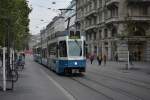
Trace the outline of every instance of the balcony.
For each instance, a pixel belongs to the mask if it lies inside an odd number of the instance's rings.
[[[144,4],[149,5],[150,4],[150,0],[127,0],[129,5],[130,3],[131,5],[134,4],[143,4],[146,5]]]
[[[150,15],[148,16],[130,16],[129,15],[128,20],[141,21],[150,21]]]
[[[110,8],[114,6],[117,6],[119,2],[118,0],[108,0],[106,1],[106,5],[109,9]]]
[[[94,16],[98,15],[97,14],[97,10],[95,9],[88,11],[85,15],[85,17]]]
[[[85,27],[85,31],[91,30],[95,30],[97,27],[97,25],[95,24],[91,25],[89,25]]]
[[[111,17],[107,19],[106,19],[105,23],[108,24],[115,22],[118,22],[119,21],[119,17]]]
[[[150,2],[150,0],[127,0],[130,2]]]

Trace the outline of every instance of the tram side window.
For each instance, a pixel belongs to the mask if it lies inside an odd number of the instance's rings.
[[[52,57],[58,57],[57,44],[58,43],[52,43],[54,44],[50,44],[49,47],[49,56]]]
[[[42,57],[45,58],[46,58],[46,49],[42,49]]]
[[[60,57],[67,57],[67,48],[66,41],[60,41],[59,44],[59,53]]]
[[[41,53],[41,48],[37,48],[37,49],[36,53],[40,55]]]

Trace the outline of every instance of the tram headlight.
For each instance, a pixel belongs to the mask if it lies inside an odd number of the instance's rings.
[[[78,63],[76,62],[74,62],[74,65],[78,65]]]

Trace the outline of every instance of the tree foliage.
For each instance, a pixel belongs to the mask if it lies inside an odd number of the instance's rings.
[[[28,38],[30,34],[29,33],[29,17],[28,19],[29,14],[31,11],[31,9],[29,8],[26,0],[0,0],[0,45],[4,46],[5,45],[4,43],[8,42],[8,40],[10,41],[10,45],[13,46],[13,43],[17,49],[24,49],[23,47],[26,45],[27,41],[26,41]]]

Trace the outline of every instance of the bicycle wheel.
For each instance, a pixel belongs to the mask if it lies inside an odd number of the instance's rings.
[[[18,76],[19,78],[18,72],[15,70],[11,70],[10,73],[6,73],[8,74],[7,77],[7,81],[11,81],[16,82],[18,81]]]

